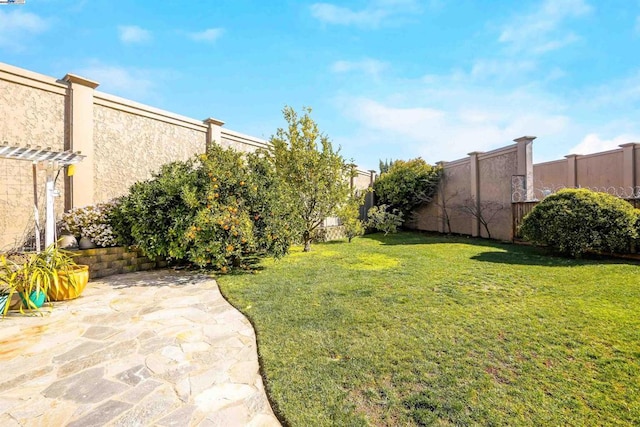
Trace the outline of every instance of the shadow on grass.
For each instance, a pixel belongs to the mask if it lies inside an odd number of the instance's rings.
[[[384,245],[416,245],[445,244],[457,243],[498,248],[502,248],[506,246],[510,246],[510,244],[494,240],[454,234],[449,235],[432,232],[407,230],[385,235],[382,233],[373,233],[364,235],[360,238],[374,240],[379,242]]]
[[[572,267],[593,264],[617,264],[640,265],[640,261],[636,260],[596,254],[588,254],[579,259],[570,258],[554,253],[547,248],[503,242],[481,238],[458,235],[445,235],[440,233],[413,231],[405,231],[386,235],[380,233],[367,234],[361,238],[374,240],[386,245],[423,245],[446,244],[463,244],[490,248],[496,250],[481,253],[470,258],[482,262],[518,265],[531,265],[557,267],[559,266]]]
[[[531,248],[531,250],[526,252],[522,251],[512,251],[508,250],[505,252],[484,252],[474,256],[471,259],[483,262],[516,265],[530,265],[556,267],[575,267],[587,265],[602,264],[613,264],[640,265],[640,262],[634,260],[618,258],[614,258],[601,255],[587,255],[582,258],[578,259],[563,257],[538,248]],[[504,247],[507,248],[512,245],[505,244]],[[513,245],[516,249],[520,247]]]

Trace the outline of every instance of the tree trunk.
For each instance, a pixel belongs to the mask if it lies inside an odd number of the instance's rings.
[[[481,221],[481,223],[484,227],[486,231],[487,235],[487,238],[491,239],[492,238],[489,230],[488,223],[484,221]]]
[[[311,238],[310,233],[309,231],[305,231],[303,234],[304,250],[304,252],[309,252],[311,249]]]

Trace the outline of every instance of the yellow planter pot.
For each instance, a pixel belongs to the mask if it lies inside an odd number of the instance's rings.
[[[76,298],[81,294],[89,280],[89,266],[84,265],[71,266],[68,271],[61,270],[57,271],[58,279],[57,287],[54,283],[48,291],[47,295],[51,301],[62,301]]]

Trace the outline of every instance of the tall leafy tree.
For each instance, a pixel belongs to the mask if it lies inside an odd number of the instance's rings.
[[[421,204],[431,202],[437,190],[442,171],[441,166],[432,166],[421,158],[417,158],[406,161],[400,160],[392,161],[388,166],[387,171],[382,173],[379,178],[374,184],[374,189],[378,206],[383,204],[401,211],[406,218],[410,217],[411,211]]]
[[[288,197],[295,220],[293,225],[297,229],[306,251],[310,250],[313,233],[322,223],[324,219],[337,213],[340,206],[347,201],[350,194],[349,179],[353,169],[332,145],[327,135],[320,132],[317,125],[310,116],[311,108],[304,108],[301,116],[292,108],[287,106],[282,111],[288,126],[277,130],[276,134],[270,138],[271,146],[268,154],[275,167],[277,173],[286,186]]]
[[[390,159],[385,159],[384,161],[380,159],[379,162],[379,166],[380,174],[382,174],[388,172],[392,165],[393,165],[394,161],[393,159],[389,160]]]

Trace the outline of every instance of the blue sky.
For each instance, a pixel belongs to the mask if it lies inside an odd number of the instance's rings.
[[[472,151],[485,151],[507,145],[516,137],[535,134],[534,161],[554,160],[572,152],[586,154],[640,139],[640,0],[489,0],[364,0],[335,2],[223,0],[204,2],[81,0],[27,0],[25,5],[0,6],[0,61],[59,78],[70,72],[98,81],[100,90],[194,118],[215,117],[225,121],[228,128],[267,139],[284,124],[281,113],[284,105],[313,107],[313,117],[346,156],[365,168],[377,168],[378,159],[422,157],[430,162],[459,159]]]

